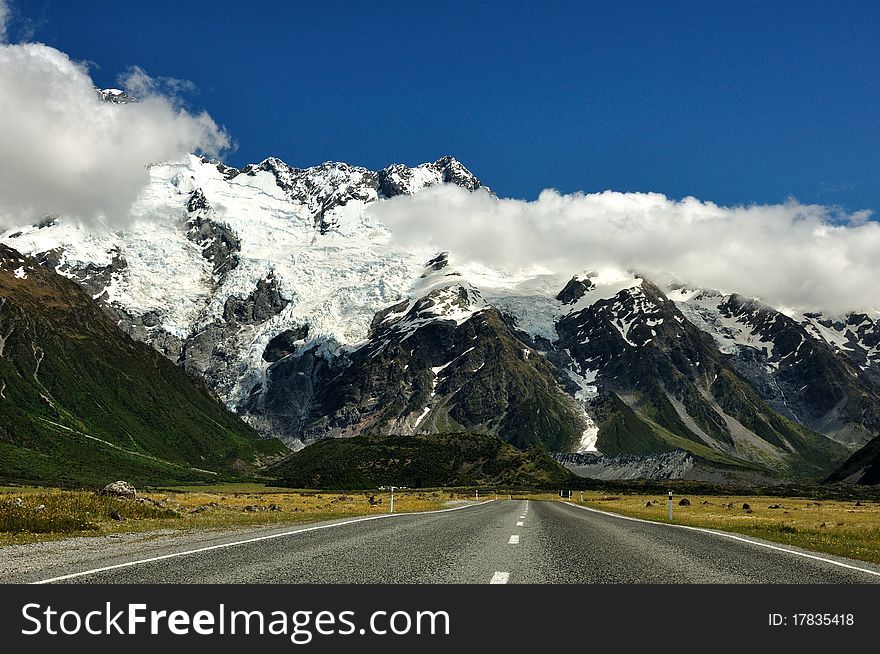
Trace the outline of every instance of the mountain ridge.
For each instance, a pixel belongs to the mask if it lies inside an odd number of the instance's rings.
[[[388,228],[374,221],[368,206],[440,184],[453,184],[473,193],[492,193],[458,161],[448,156],[413,168],[394,163],[378,172],[339,162],[298,169],[272,157],[238,170],[197,156],[156,166],[125,231],[87,230],[63,218],[5,232],[0,241],[17,246],[85,287],[129,333],[197,376],[264,435],[278,435],[296,449],[321,438],[390,429],[405,433],[478,430],[523,446],[535,444],[558,451],[601,451],[607,454],[664,452],[683,447],[702,458],[768,475],[825,477],[852,452],[880,433],[880,372],[877,317],[855,312],[841,317],[813,313],[790,316],[746,297],[651,280],[634,272],[588,269],[519,280],[425,245],[406,250],[388,245]]]

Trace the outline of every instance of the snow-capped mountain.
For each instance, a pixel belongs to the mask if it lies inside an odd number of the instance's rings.
[[[295,169],[274,158],[238,171],[216,162],[190,157],[184,161],[151,166],[151,182],[132,211],[130,226],[122,231],[90,229],[54,216],[35,225],[8,231],[1,238],[12,247],[37,256],[40,261],[75,280],[116,313],[125,332],[152,345],[193,372],[203,375],[230,407],[237,407],[264,383],[271,361],[263,356],[270,342],[301,329],[331,357],[366,339],[376,313],[419,291],[425,261],[436,254],[429,249],[414,252],[386,248],[387,230],[369,221],[363,206],[392,194],[412,193],[436,183],[456,183],[470,189],[482,189],[482,184],[457,161],[449,157],[413,168],[397,165],[375,172],[345,164],[329,163],[306,169]]]
[[[96,89],[98,97],[103,101],[115,104],[126,104],[139,101],[138,99],[128,94],[124,91],[119,89],[107,88],[109,89]]]
[[[451,156],[414,167],[395,164],[378,171],[336,162],[298,169],[274,158],[238,169],[191,155],[185,160],[151,166],[151,179],[121,231],[82,226],[61,216],[7,231],[0,240],[78,282],[116,317],[121,328],[205,380],[224,402],[265,435],[278,435],[294,448],[324,437],[366,432],[487,431],[523,447],[536,443],[561,452],[650,453],[683,448],[718,466],[770,475],[781,472],[821,476],[880,431],[880,333],[877,316],[862,313],[830,318],[820,314],[791,315],[735,294],[657,283],[633,272],[584,268],[562,276],[524,273],[517,277],[422,246],[404,248],[391,241],[387,227],[372,220],[369,205],[440,184],[454,184],[475,193],[492,193],[465,167]]]
[[[677,288],[669,295],[688,319],[713,337],[720,351],[727,354],[733,368],[753,386],[774,409],[794,422],[825,434],[850,447],[861,446],[880,431],[880,397],[877,386],[877,352],[875,324],[866,314],[853,314],[833,319],[817,314],[786,314],[760,302],[734,294],[726,295],[710,291],[696,291]]]
[[[497,434],[521,447],[539,444],[566,451],[578,446],[588,422],[581,406],[556,383],[552,366],[515,336],[499,314],[460,274],[449,268],[445,253],[431,260],[412,287],[410,297],[377,313],[366,339],[345,349],[344,358],[330,356],[323,343],[304,345],[297,355],[283,358],[267,370],[267,381],[243,406],[252,421],[268,433],[278,433],[290,440],[296,438],[314,439],[329,435],[352,435],[366,431],[382,433],[450,432],[465,429]]]

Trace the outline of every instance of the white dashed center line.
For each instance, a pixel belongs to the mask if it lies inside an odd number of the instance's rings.
[[[519,544],[520,539],[520,535],[511,535],[508,544]]]
[[[523,521],[518,521],[515,525],[519,527],[524,525]]]
[[[505,584],[508,582],[510,573],[506,572],[496,571],[493,575],[489,583],[492,584]]]

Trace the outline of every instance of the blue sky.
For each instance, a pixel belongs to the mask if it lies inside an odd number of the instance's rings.
[[[877,51],[880,9],[876,3],[552,2],[238,2],[12,0],[11,41],[29,36],[95,65],[91,76],[101,86],[115,86],[117,75],[134,64],[151,74],[191,80],[200,90],[188,99],[227,128],[238,145],[225,159],[236,166],[274,155],[300,167],[334,159],[376,168],[398,161],[413,164],[453,153],[502,196],[532,199],[546,187],[571,191],[658,191],[675,198],[690,195],[724,204],[781,202],[792,196],[803,202],[839,205],[848,210],[880,209],[880,58]]]

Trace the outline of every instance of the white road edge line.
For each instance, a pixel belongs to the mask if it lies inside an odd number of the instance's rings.
[[[496,571],[489,582],[489,584],[505,584],[508,582],[510,574],[509,572]]]
[[[519,544],[520,539],[520,535],[511,535],[508,544]]]
[[[880,572],[855,566],[820,556],[794,550],[783,547],[760,542],[743,537],[724,532],[706,528],[702,528],[685,525],[658,522],[626,516],[579,505],[566,501],[565,504],[577,508],[625,520],[706,533],[743,542],[756,546],[787,553],[793,555],[811,559],[848,569],[880,577]]]
[[[407,512],[369,516],[359,518],[336,523],[303,528],[295,530],[200,548],[108,566],[32,582],[31,585],[46,584],[123,568],[220,549],[246,544],[280,538],[303,533],[333,528],[356,523],[389,518],[424,515],[451,512],[483,505],[495,500],[487,500],[482,502],[444,509],[420,512]]]

